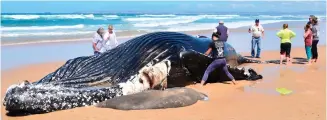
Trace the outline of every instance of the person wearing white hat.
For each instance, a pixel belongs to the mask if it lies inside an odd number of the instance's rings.
[[[255,24],[251,26],[248,30],[249,33],[252,33],[251,49],[251,56],[253,57],[260,58],[261,46],[261,40],[264,36],[264,30],[262,26],[260,25],[259,20],[260,19],[256,19],[255,22]],[[255,57],[255,50],[254,50],[257,45],[257,52]]]

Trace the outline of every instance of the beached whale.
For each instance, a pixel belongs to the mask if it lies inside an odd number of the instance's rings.
[[[190,83],[199,82],[206,68],[213,60],[213,59],[202,54],[206,51],[211,40],[208,38],[198,38],[181,33],[173,32],[153,32],[132,39],[104,53],[97,56],[83,56],[68,60],[66,63],[55,71],[49,74],[40,80],[32,83],[26,82],[17,85],[13,85],[8,88],[5,95],[3,104],[6,110],[12,113],[18,112],[41,113],[67,109],[95,104],[115,97],[132,94],[155,88],[158,84],[162,85],[159,78],[166,79],[166,87],[183,87]],[[260,61],[247,59],[236,53],[235,49],[230,45],[226,43],[225,49],[226,49],[225,55],[229,64],[228,68],[236,80],[255,80],[263,78],[252,69],[247,69],[236,66],[243,63],[260,63]],[[208,82],[215,82],[229,80],[218,69],[209,76]],[[152,73],[161,72],[161,76],[157,77],[156,73],[151,76],[145,69],[156,65],[160,63],[165,63],[158,65],[166,68],[162,69],[152,69]]]
[[[122,110],[137,110],[154,109],[175,108],[189,106],[194,104],[199,100],[207,100],[208,96],[204,94],[190,88],[184,88],[186,87],[181,88],[175,87],[177,88],[171,88],[164,90],[150,90],[142,92],[129,95],[122,96],[107,100],[99,103],[95,105],[96,107],[105,108],[110,108]]]

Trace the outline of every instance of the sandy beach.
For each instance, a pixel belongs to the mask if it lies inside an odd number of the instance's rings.
[[[305,52],[303,47],[293,48],[291,53],[294,64],[289,66],[273,64],[247,64],[243,65],[253,68],[263,75],[263,79],[253,86],[249,87],[254,82],[243,81],[239,81],[237,86],[228,84],[218,83],[209,84],[202,88],[198,85],[186,86],[206,93],[209,97],[209,101],[200,101],[191,106],[181,108],[177,108],[154,110],[130,111],[123,111],[110,109],[98,108],[91,106],[60,111],[44,114],[24,116],[14,117],[6,116],[6,111],[2,105],[2,120],[41,120],[45,119],[50,120],[64,119],[93,120],[105,120],[109,119],[132,120],[151,120],[155,119],[162,120],[179,120],[183,119],[192,120],[215,120],[219,119],[230,120],[275,120],[279,119],[286,120],[322,120],[326,119],[325,103],[326,99],[325,87],[326,71],[326,46],[319,46],[319,61],[315,64],[308,66],[298,61],[305,58]],[[5,92],[9,85],[18,83],[23,80],[35,81],[40,79],[49,73],[55,70],[66,62],[64,61],[46,63],[26,65],[8,70],[2,72],[1,97],[3,97]],[[263,51],[261,60],[275,60],[279,59],[278,51]],[[285,96],[279,95],[274,90],[279,87],[283,87],[292,90],[292,94]],[[248,52],[242,55],[249,56]]]
[[[125,120],[151,120],[155,119],[162,120],[218,120],[216,119],[228,120],[322,120],[326,119],[326,94],[325,89],[326,81],[326,26],[325,21],[321,22],[321,35],[318,49],[319,51],[319,62],[310,66],[306,65],[302,62],[306,57],[302,35],[304,21],[299,21],[295,22],[281,22],[263,25],[265,29],[265,37],[262,41],[262,47],[261,60],[279,60],[279,40],[276,36],[276,32],[280,29],[283,23],[289,23],[290,28],[298,35],[292,41],[292,49],[291,54],[294,64],[289,66],[274,64],[244,64],[243,66],[254,68],[258,73],[263,75],[263,79],[257,82],[241,81],[235,86],[230,84],[218,83],[209,84],[203,88],[198,85],[186,86],[206,93],[209,97],[209,101],[200,101],[191,106],[180,108],[163,109],[157,110],[123,111],[110,109],[98,108],[91,106],[59,111],[43,114],[24,116],[7,116],[3,105],[1,105],[1,118],[4,120],[55,120],[59,119],[98,120],[116,119]],[[24,80],[35,81],[54,71],[65,63],[69,59],[81,56],[93,55],[90,45],[90,39],[86,36],[78,36],[83,38],[70,39],[66,37],[65,39],[52,41],[41,37],[37,39],[21,38],[15,42],[21,43],[10,42],[10,40],[2,42],[1,47],[2,52],[1,83],[1,98],[3,98],[5,92],[10,85],[19,83]],[[239,52],[246,56],[250,56],[250,35],[247,31],[248,27],[239,27],[241,28],[231,29],[231,35],[227,41]],[[119,32],[119,43],[121,44],[135,36],[147,33],[142,31]],[[211,30],[198,30],[196,31],[183,31],[183,33],[194,35],[203,35],[210,36]],[[278,94],[275,89],[280,87],[292,90],[292,94],[285,96]],[[26,45],[23,41],[32,42]],[[33,41],[39,43],[34,45]],[[40,39],[45,42],[39,42]]]
[[[0,66],[1,76],[1,120],[117,120],[233,120],[326,120],[326,31],[326,1],[202,1],[88,1],[1,1],[1,28],[0,32],[1,62]],[[261,51],[260,58],[249,58],[263,61],[280,59],[280,38],[275,34],[282,29],[284,24],[288,24],[288,28],[297,34],[291,40],[291,65],[269,63],[252,63],[242,64],[238,67],[252,68],[264,78],[254,81],[238,80],[235,86],[231,82],[217,83],[210,83],[203,87],[199,83],[186,86],[208,95],[208,99],[186,107],[163,109],[141,110],[132,110],[128,111],[105,108],[98,108],[94,106],[87,106],[41,114],[23,115],[9,115],[3,104],[6,91],[11,85],[21,83],[25,80],[31,82],[38,81],[47,75],[55,71],[69,60],[76,58],[95,55],[91,43],[98,28],[104,28],[105,32],[112,31],[107,27],[111,24],[119,45],[136,37],[153,32],[177,32],[195,36],[200,35],[209,37],[222,20],[229,31],[227,42],[240,54],[245,57],[250,57],[252,34],[248,32],[258,18],[265,31],[260,41]],[[130,69],[116,69],[115,67],[137,66],[137,64],[125,65],[131,63],[130,55],[136,55],[134,59],[147,58],[143,62],[158,52],[151,53],[148,51],[158,49],[169,44],[159,42],[161,46],[152,48],[147,46],[154,42],[141,40],[141,45],[125,44],[129,47],[121,46],[125,50],[123,54],[107,52],[110,57],[104,56],[106,64],[95,70],[96,73],[88,74],[94,67],[87,69],[74,68],[75,72],[88,75],[99,75],[106,71],[101,68],[108,68],[108,71],[121,71],[130,72]],[[318,21],[319,41],[318,46],[319,60],[311,65],[307,65],[304,38],[304,26],[310,21],[314,23],[316,17]],[[99,102],[82,93],[83,97],[77,96],[81,105],[86,104],[84,97],[88,102]],[[114,79],[121,82],[122,76],[131,77],[125,74],[117,77],[104,76],[103,80]],[[281,88],[293,91],[285,96],[276,91]],[[139,56],[137,49],[143,49],[142,45],[146,45],[143,51],[151,56]],[[68,95],[72,94],[55,90],[47,93],[55,93]],[[60,102],[59,106],[72,106],[66,103],[67,95],[64,102]],[[74,79],[82,78],[85,82],[82,76],[73,72]],[[91,61],[92,65],[98,65],[104,62]],[[189,44],[196,49],[200,45]],[[22,99],[26,99],[24,94],[18,96]],[[36,96],[43,97],[39,90]],[[120,61],[120,63],[110,63],[114,60]],[[122,64],[121,59],[129,59]],[[84,68],[90,65],[85,63]],[[75,81],[66,81],[70,84]],[[56,108],[58,104],[51,105]],[[34,103],[28,103],[34,106]]]

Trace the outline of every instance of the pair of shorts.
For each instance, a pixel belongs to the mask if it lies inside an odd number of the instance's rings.
[[[282,55],[286,54],[286,57],[290,57],[291,47],[291,43],[281,43],[280,48],[280,54]]]

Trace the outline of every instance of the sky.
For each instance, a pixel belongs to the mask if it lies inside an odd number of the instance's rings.
[[[304,1],[299,2],[291,1],[293,2],[287,1],[288,2],[282,1],[220,1],[205,1],[207,2],[199,1],[184,2],[160,1],[155,2],[151,1],[125,1],[121,2],[113,1],[68,1],[70,2],[62,1],[1,1],[1,13],[43,13],[47,12],[56,13],[73,13],[77,12],[82,13],[124,13],[129,12],[136,13],[134,12],[147,13],[193,13],[228,12],[265,12],[269,11],[280,12],[320,12],[325,13],[326,7],[326,1],[310,1],[312,2]],[[310,10],[307,6],[311,6]]]

